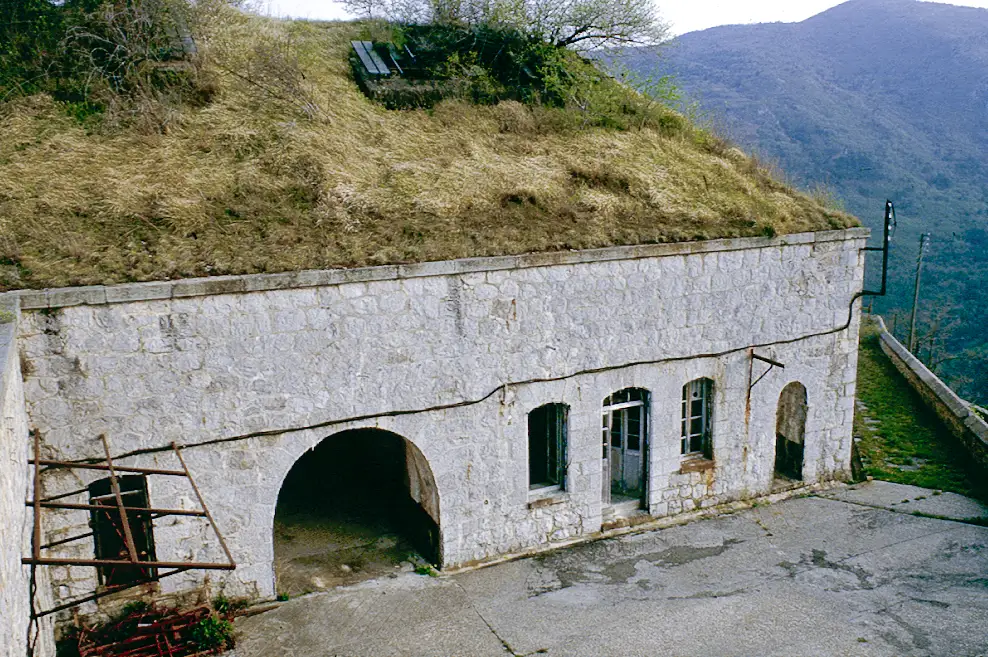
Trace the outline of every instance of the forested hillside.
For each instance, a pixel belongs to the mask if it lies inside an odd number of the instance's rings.
[[[642,75],[673,75],[688,99],[697,103],[702,113],[732,139],[776,164],[802,188],[827,188],[876,232],[880,229],[884,200],[895,200],[900,224],[893,245],[890,297],[875,301],[875,308],[893,320],[901,337],[908,329],[919,235],[930,231],[920,308],[921,354],[965,396],[988,402],[988,10],[906,0],[853,0],[800,23],[720,27],[684,35],[658,52],[632,51],[625,63]],[[869,261],[870,279],[875,284],[881,261]]]

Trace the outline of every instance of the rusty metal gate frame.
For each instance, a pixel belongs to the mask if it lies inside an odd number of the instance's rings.
[[[33,508],[32,556],[22,558],[22,564],[34,566],[129,566],[156,571],[153,575],[131,584],[116,585],[40,612],[32,612],[32,618],[39,618],[128,589],[140,586],[190,570],[235,570],[236,563],[192,476],[177,444],[172,442],[171,447],[182,467],[178,470],[116,466],[113,462],[105,433],[99,436],[105,452],[105,463],[81,463],[40,458],[40,435],[34,432],[34,482],[32,500],[27,500],[26,505]],[[168,516],[182,516],[205,517],[215,533],[227,559],[227,563],[148,561],[140,560],[133,538],[127,512],[150,513],[150,520]],[[93,536],[96,530],[43,544],[42,539],[41,517],[44,509],[64,509],[97,511],[113,509],[119,511],[128,559],[93,559],[45,557],[41,551]],[[201,508],[197,510],[179,509],[165,509],[124,506],[117,473],[183,477],[188,480]],[[57,501],[68,497],[86,492],[85,488],[42,499],[41,476],[43,466],[45,470],[64,469],[88,469],[108,472],[115,505],[79,504]],[[166,572],[156,572],[160,568]]]

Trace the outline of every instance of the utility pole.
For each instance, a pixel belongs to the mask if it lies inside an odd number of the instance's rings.
[[[910,352],[915,354],[916,345],[915,338],[915,330],[921,275],[921,269],[923,257],[931,236],[929,232],[921,235],[919,253],[917,261],[916,279],[908,343]]]

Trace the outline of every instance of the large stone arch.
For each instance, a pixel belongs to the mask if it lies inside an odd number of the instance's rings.
[[[271,530],[276,573],[279,569],[279,539],[285,539],[285,526],[313,523],[317,517],[330,518],[341,525],[326,525],[322,530],[331,531],[328,527],[350,527],[362,523],[368,532],[387,526],[406,539],[425,560],[439,566],[443,563],[439,494],[432,468],[421,450],[408,439],[397,433],[375,427],[345,429],[326,437],[293,461],[280,481]]]

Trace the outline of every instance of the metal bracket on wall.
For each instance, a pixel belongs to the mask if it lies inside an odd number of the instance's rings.
[[[883,253],[882,270],[882,280],[880,290],[876,291],[865,290],[861,292],[861,296],[886,296],[887,286],[888,262],[891,241],[897,227],[897,223],[894,206],[891,200],[887,200],[885,206],[884,223],[883,242],[881,247],[864,247],[863,251],[880,251]]]
[[[750,358],[749,365],[749,375],[747,393],[747,400],[746,409],[750,410],[750,405],[751,391],[755,385],[759,382],[776,367],[784,369],[785,365],[772,359],[755,354],[753,349],[749,351]],[[762,373],[758,378],[752,381],[753,373],[753,365],[755,360],[763,362],[769,365],[769,368]]]
[[[175,443],[170,444],[182,469],[166,469],[125,467],[114,464],[106,436],[100,435],[105,455],[104,463],[75,462],[42,459],[40,455],[40,436],[34,432],[34,469],[33,499],[27,501],[26,505],[33,508],[32,556],[21,559],[24,565],[39,566],[133,567],[146,575],[130,583],[105,587],[87,596],[70,601],[40,612],[32,610],[32,617],[39,618],[69,608],[189,570],[232,570],[236,568],[233,557],[196,484],[185,462],[180,449]],[[134,540],[127,512],[152,519],[173,515],[206,518],[213,530],[226,557],[226,562],[163,561],[142,559]],[[123,542],[126,549],[126,558],[109,559],[97,558],[92,559],[43,556],[42,551],[94,536],[96,530],[42,544],[42,517],[43,509],[58,509],[100,511],[114,511],[119,514]],[[125,506],[119,483],[118,473],[161,476],[182,477],[187,479],[200,506],[199,510],[154,508],[150,506]],[[89,492],[85,488],[46,498],[42,497],[41,476],[43,472],[57,469],[97,470],[108,472],[114,505],[69,503],[59,501],[71,496]]]

